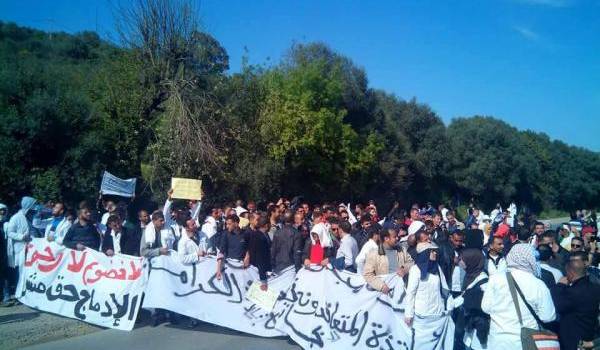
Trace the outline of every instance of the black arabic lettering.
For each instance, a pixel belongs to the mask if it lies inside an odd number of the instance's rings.
[[[152,264],[153,258],[148,261],[149,265],[149,269],[151,273],[152,270],[164,271],[174,276],[176,276],[180,278],[182,284],[186,284],[188,281],[187,271],[181,271],[180,273],[176,273],[166,268],[160,267],[154,267]]]
[[[130,310],[128,318],[129,322],[130,321],[134,320],[134,315],[137,309],[136,307],[137,307],[138,296],[136,295],[132,298]]]
[[[328,268],[332,273],[334,277],[340,281],[342,283],[351,289],[353,293],[357,293],[362,289],[365,287],[366,283],[363,283],[359,285],[352,285],[351,281],[351,277],[346,277],[348,278],[344,279],[340,275],[338,270]]]
[[[218,294],[223,295],[229,297],[233,297],[235,293],[235,299],[231,300],[228,300],[228,302],[235,303],[242,303],[243,299],[242,297],[242,293],[236,278],[233,273],[224,273],[222,276],[222,287],[217,284],[218,279],[216,277],[216,272],[207,282],[208,286],[206,289],[202,283],[198,283],[198,288],[186,293],[174,293],[175,296],[179,297],[183,297],[191,295],[199,292],[206,294]]]
[[[79,300],[79,295],[75,286],[71,284],[67,285],[63,285],[59,282],[54,289],[54,293],[52,292],[52,288],[48,288],[46,292],[46,296],[49,301],[53,301],[58,299],[63,300],[69,302],[74,302]]]
[[[285,324],[289,326],[292,331],[298,336],[304,340],[310,343],[311,349],[315,344],[320,348],[322,348],[324,344],[322,336],[325,334],[321,331],[321,327],[320,325],[313,329],[311,333],[314,337],[305,334],[296,328],[294,324],[289,319],[290,314],[294,307],[294,304],[291,304],[286,313],[284,319]]]
[[[389,340],[393,339],[393,335],[390,334],[390,329],[388,329],[382,333],[378,333],[377,330],[382,330],[384,325],[374,322],[371,325],[373,328],[371,332],[372,335],[366,340],[366,345],[370,348],[376,348],[380,346],[380,338],[387,338],[384,340]],[[391,343],[388,342],[388,343],[391,347]],[[393,347],[390,348],[393,349]]]

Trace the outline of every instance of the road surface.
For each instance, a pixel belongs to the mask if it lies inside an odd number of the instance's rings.
[[[201,323],[193,330],[187,329],[185,322],[182,326],[175,326],[164,324],[154,328],[146,324],[130,332],[115,330],[105,330],[85,335],[36,345],[24,348],[28,350],[98,350],[117,349],[140,350],[155,350],[173,349],[182,350],[191,349],[200,350],[204,349],[217,350],[300,350],[301,348],[293,343],[288,337],[274,338],[261,338],[205,323]]]

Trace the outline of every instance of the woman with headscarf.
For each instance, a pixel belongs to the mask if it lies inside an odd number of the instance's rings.
[[[556,315],[550,292],[542,280],[536,277],[539,272],[539,267],[534,256],[533,246],[527,244],[516,244],[510,251],[506,258],[508,271],[504,273],[497,273],[491,276],[483,294],[481,307],[484,312],[490,315],[491,319],[488,348],[496,350],[521,350],[521,327],[537,329],[539,325],[525,304],[525,300],[531,306],[541,321],[545,323],[553,321]],[[520,322],[508,283],[508,274],[510,274],[522,292],[525,299],[518,295],[518,304],[522,316]]]
[[[310,232],[310,239],[306,239],[302,257],[305,267],[308,267],[312,264],[327,266],[329,259],[335,258],[335,251],[331,237],[329,225],[323,220],[320,213],[314,213],[315,217],[318,221],[312,228]]]
[[[481,249],[473,248],[468,248],[462,251],[460,264],[464,267],[466,274],[463,284],[462,305],[457,316],[456,329],[460,329],[464,330],[464,336],[456,341],[462,341],[467,349],[488,349],[487,342],[489,332],[490,320],[489,315],[483,312],[481,308],[482,297],[488,281],[488,276],[484,269],[486,259]]]
[[[437,261],[438,247],[434,243],[426,242],[417,243],[417,252],[415,263],[410,269],[408,275],[408,282],[406,288],[406,307],[404,312],[405,322],[413,331],[414,349],[452,349],[453,337],[432,337],[432,325],[448,322],[446,318],[450,318],[450,313],[454,307],[454,300],[450,292],[441,268]]]
[[[417,254],[414,265],[410,268],[406,292],[405,323],[414,329],[414,339],[426,339],[431,338],[431,328],[430,323],[437,320],[448,313],[453,307],[453,300],[449,293],[447,284],[437,260],[438,248],[434,243],[426,242],[417,243]],[[415,349],[434,348],[429,344],[416,344]],[[451,337],[447,337],[451,342]]]

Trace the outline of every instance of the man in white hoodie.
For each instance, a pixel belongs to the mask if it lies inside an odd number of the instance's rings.
[[[25,255],[24,251],[27,242],[31,241],[31,237],[33,236],[33,229],[32,222],[33,210],[32,210],[37,202],[33,197],[22,197],[21,204],[21,209],[15,214],[11,218],[8,223],[6,230],[6,234],[8,238],[7,244],[8,266],[14,269],[16,280],[11,281],[15,287],[20,273],[19,268],[24,264]]]

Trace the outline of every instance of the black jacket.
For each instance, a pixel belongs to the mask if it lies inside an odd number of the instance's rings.
[[[66,234],[63,240],[63,243],[67,248],[76,249],[77,244],[80,243],[87,247],[95,250],[99,250],[100,244],[100,236],[94,225],[88,222],[86,225],[81,225],[79,221],[78,221],[72,225]]]
[[[302,263],[301,259],[302,257],[304,245],[304,239],[297,229],[290,225],[284,225],[283,227],[275,232],[271,246],[271,264],[274,272],[278,273],[290,266],[294,265],[297,271],[301,267]]]
[[[576,281],[570,287],[560,283],[551,288],[552,298],[557,311],[560,317],[559,326],[559,335],[561,350],[576,350],[579,340],[592,341],[598,326],[598,310],[600,303],[600,286],[591,283],[588,276],[586,276]]]
[[[226,231],[222,233],[219,249],[225,258],[230,258],[239,260],[243,260],[248,249],[248,235],[244,232],[238,229],[237,231],[232,232]]]
[[[140,251],[141,230],[129,229],[123,226],[121,234],[120,243],[121,253],[134,256],[139,256]],[[102,250],[105,254],[109,249],[114,251],[114,247],[113,238],[111,234],[107,233],[104,237],[102,245]]]
[[[481,303],[483,295],[483,291],[480,286],[488,282],[488,278],[485,278],[470,288],[465,290],[463,295],[464,303],[458,314],[456,322],[456,327],[468,331],[476,330],[476,334],[478,339],[481,344],[487,344],[490,325],[490,316],[482,311],[481,307]]]
[[[455,266],[454,260],[455,256],[455,249],[449,241],[443,241],[439,243],[438,262],[446,280],[448,286],[452,286],[452,273]]]
[[[271,265],[271,241],[268,234],[264,234],[258,230],[249,230],[246,234],[248,238],[248,250],[250,257],[250,264],[258,268],[261,281],[267,281],[267,272],[272,270]]]
[[[359,251],[361,250],[363,245],[369,240],[368,233],[361,227],[358,228],[358,229],[351,232],[352,237],[356,240],[358,247]]]
[[[549,271],[542,268],[541,270],[541,274],[540,278],[545,284],[550,290],[558,281],[555,281],[554,275]]]

